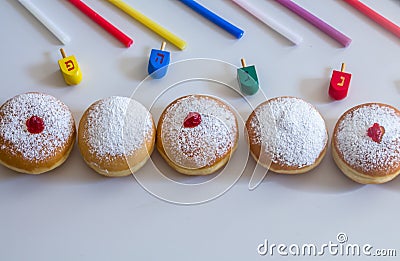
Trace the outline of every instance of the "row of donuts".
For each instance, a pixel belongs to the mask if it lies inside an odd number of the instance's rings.
[[[87,165],[102,175],[113,177],[125,176],[137,171],[147,162],[155,146],[168,164],[178,172],[188,175],[205,175],[213,173],[224,166],[237,148],[239,136],[238,123],[233,109],[226,103],[218,98],[204,95],[191,95],[178,98],[167,106],[161,115],[156,129],[152,115],[142,104],[130,98],[114,96],[94,102],[82,115],[77,132],[72,114],[67,106],[55,97],[46,94],[33,92],[18,95],[5,102],[0,108],[0,163],[9,168],[22,173],[37,174],[49,171],[59,166],[67,159],[78,135],[78,145],[83,158]],[[245,127],[251,154],[258,163],[276,173],[289,174],[297,174],[304,173],[316,167],[326,154],[329,137],[324,120],[315,107],[301,99],[293,97],[277,97],[263,102],[251,113],[246,122]],[[400,174],[400,111],[392,106],[380,103],[367,103],[351,108],[340,117],[335,127],[332,139],[332,156],[337,165],[345,175],[355,181],[363,184],[388,182]]]

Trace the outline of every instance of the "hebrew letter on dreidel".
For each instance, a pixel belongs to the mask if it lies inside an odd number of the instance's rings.
[[[338,86],[343,87],[344,85],[344,83],[346,78],[343,76],[340,77],[341,81],[341,82],[337,84]]]
[[[162,64],[164,59],[164,54],[160,53],[157,53],[157,56],[160,56],[156,58],[155,61],[158,62],[159,57],[161,57],[160,62],[160,64]]]
[[[68,71],[74,70],[75,68],[75,66],[72,60],[69,60],[65,62],[65,65]]]

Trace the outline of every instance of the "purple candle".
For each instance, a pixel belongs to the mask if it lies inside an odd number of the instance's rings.
[[[314,15],[300,6],[290,0],[274,0],[276,1],[280,4],[287,8],[304,19],[338,42],[343,46],[345,47],[349,46],[352,40],[348,37],[333,27]]]

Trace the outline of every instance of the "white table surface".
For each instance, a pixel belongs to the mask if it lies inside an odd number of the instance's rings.
[[[133,176],[112,179],[100,176],[86,166],[76,145],[68,160],[60,167],[46,174],[35,176],[23,175],[0,166],[0,260],[269,260],[272,255],[260,256],[256,247],[267,239],[270,244],[312,244],[337,243],[338,232],[346,233],[349,244],[371,244],[375,249],[388,248],[400,250],[399,224],[400,178],[383,185],[359,185],[345,177],[335,165],[329,151],[319,167],[307,174],[296,176],[286,176],[269,173],[264,181],[254,190],[250,191],[247,186],[256,163],[251,159],[239,181],[221,196],[202,204],[184,206],[167,202],[154,196],[140,185]],[[295,0],[300,4],[352,38],[352,44],[346,49],[278,4],[268,0],[248,0],[304,37],[302,45],[295,46],[229,1],[199,1],[246,31],[239,41],[198,15],[176,0],[126,1],[186,40],[188,46],[183,52],[167,43],[173,62],[196,58],[219,60],[209,62],[217,67],[215,72],[204,63],[186,61],[186,73],[223,81],[235,87],[235,68],[226,64],[240,65],[240,58],[245,57],[248,64],[255,64],[263,91],[267,97],[287,95],[300,97],[316,106],[325,119],[330,136],[337,119],[344,111],[358,104],[374,101],[400,106],[400,40],[339,0]],[[70,107],[77,122],[86,108],[94,101],[111,95],[130,96],[139,88],[145,94],[137,98],[145,103],[154,95],[153,84],[155,89],[182,80],[180,71],[172,64],[166,78],[156,81],[145,81],[146,86],[137,87],[146,76],[148,56],[151,48],[159,48],[162,39],[105,1],[87,0],[88,4],[135,39],[135,44],[127,49],[66,1],[31,0],[71,37],[72,41],[65,47],[15,0],[4,0],[0,2],[1,39],[0,58],[1,83],[0,104],[18,94],[29,91],[38,91],[54,95]],[[242,114],[246,114],[241,97],[220,84],[194,80],[161,97],[154,110],[156,121],[163,106],[180,95],[197,92],[212,93],[228,101]],[[332,69],[339,70],[343,60],[353,76],[348,99],[334,103],[326,94]],[[66,87],[58,68],[60,46],[77,58],[83,73],[82,83],[75,87]],[[364,0],[364,2],[396,23],[400,25],[400,0]],[[175,179],[189,183],[201,182],[203,179],[191,179],[169,172]],[[238,159],[247,158],[247,150],[242,148],[236,152]],[[165,165],[156,151],[153,156],[154,164]],[[228,163],[231,168],[240,170],[239,161]],[[322,259],[341,259],[326,253]],[[308,257],[292,257],[293,260],[308,260]],[[146,175],[146,168],[137,174]],[[185,195],[179,194],[178,198],[185,200]],[[173,172],[166,166],[162,171]],[[274,253],[273,258],[280,258],[280,254]],[[219,90],[212,85],[223,86]]]

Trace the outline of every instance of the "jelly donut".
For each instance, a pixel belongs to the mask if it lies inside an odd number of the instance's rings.
[[[126,176],[140,169],[150,157],[154,147],[156,131],[152,116],[148,110],[140,103],[130,98],[124,97],[113,96],[95,102],[85,111],[80,121],[78,131],[78,144],[82,155],[87,165],[100,174],[111,177],[117,177]]]
[[[157,149],[169,165],[177,171],[183,174],[190,175],[207,175],[213,173],[225,165],[228,161],[232,153],[236,150],[238,141],[238,123],[234,111],[224,102],[214,97],[203,95],[189,95],[177,99],[167,106],[163,112],[159,120],[157,130]]]
[[[351,179],[362,184],[375,184],[387,182],[391,180],[400,174],[400,111],[389,105],[378,103],[366,103],[354,107],[345,112],[339,119],[335,127],[332,142],[332,152],[333,158],[340,170]]]
[[[328,140],[328,135],[325,123],[319,112],[310,104],[298,98],[290,97],[278,97],[266,101],[259,105],[250,115],[246,123],[246,127],[250,149],[250,153],[259,164],[277,173],[286,174],[298,174],[307,172],[316,167],[321,161],[326,153]]]
[[[61,165],[68,157],[75,143],[76,133],[75,123],[70,110],[66,105],[54,97],[46,94],[38,93],[26,93],[15,96],[4,103],[0,108],[0,163],[11,169],[22,173],[33,174],[40,174],[51,170]]]

